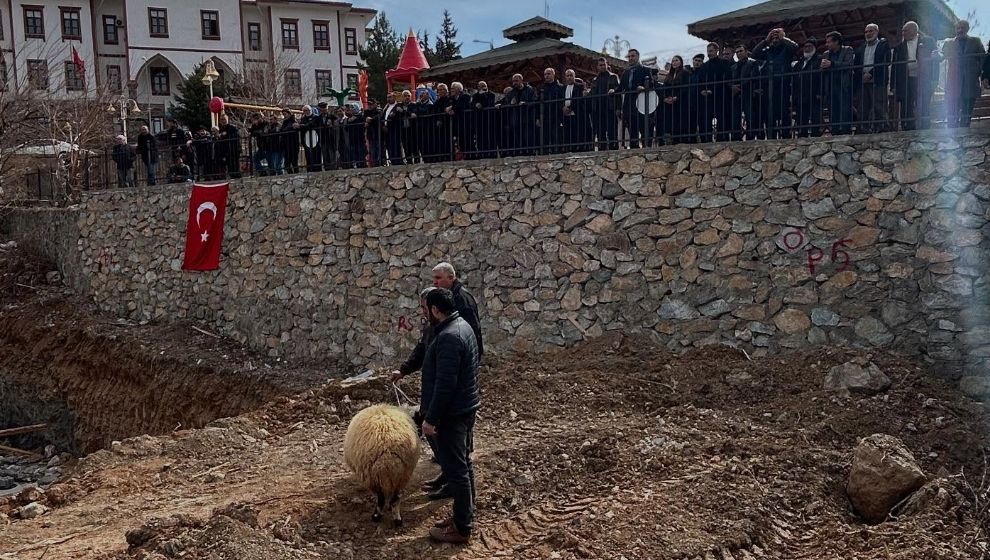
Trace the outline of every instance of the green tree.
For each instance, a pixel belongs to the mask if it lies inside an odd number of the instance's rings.
[[[424,30],[421,30],[416,34],[421,48],[427,61],[431,67],[440,63],[433,49],[430,45],[430,36],[428,31]]]
[[[437,59],[439,63],[444,63],[461,58],[460,51],[462,43],[456,42],[457,29],[454,24],[451,14],[445,9],[443,12],[443,19],[440,34],[437,36],[434,50]]]
[[[210,129],[211,125],[209,106],[210,96],[209,86],[202,82],[203,72],[201,63],[195,67],[194,71],[186,77],[177,87],[179,91],[174,103],[170,103],[168,111],[170,115],[190,130],[195,131],[201,128]],[[213,82],[213,91],[215,97],[226,97],[225,82],[221,79]]]
[[[384,12],[378,12],[372,31],[365,44],[360,49],[360,54],[363,61],[362,68],[366,70],[369,78],[368,91],[369,99],[373,98],[382,101],[387,93],[387,85],[385,77],[386,71],[395,67],[398,62],[402,45],[402,39],[392,26]]]

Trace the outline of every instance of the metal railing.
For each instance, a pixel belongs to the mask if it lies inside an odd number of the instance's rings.
[[[799,60],[782,73],[763,61],[709,62],[700,68],[672,72],[659,81],[647,76],[642,83],[622,84],[612,93],[593,94],[589,84],[526,86],[507,97],[473,96],[439,98],[436,103],[395,107],[385,117],[385,108],[346,118],[312,118],[293,124],[272,123],[253,126],[238,138],[196,138],[171,144],[161,139],[154,154],[115,155],[110,153],[90,158],[83,188],[92,190],[130,185],[144,185],[335,170],[377,166],[623,149],[687,143],[763,140],[923,129],[935,126],[968,126],[974,101],[980,93],[979,74],[984,58],[949,62],[945,88],[939,88],[939,60],[852,65],[852,53],[838,53],[828,69],[821,64],[822,54],[807,62]],[[118,172],[118,161],[134,160],[130,172]]]

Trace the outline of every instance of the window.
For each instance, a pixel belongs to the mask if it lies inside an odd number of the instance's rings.
[[[117,17],[113,15],[103,15],[103,38],[104,44],[111,45],[115,45],[119,43],[118,27],[117,26]]]
[[[301,74],[299,69],[287,69],[285,72],[285,92],[287,96],[298,97],[302,95]]]
[[[42,6],[24,6],[24,20],[25,36],[28,38],[39,38],[44,39],[45,35],[44,31],[43,10]]]
[[[283,49],[294,49],[298,50],[299,46],[298,41],[298,20],[289,20],[283,19],[281,21],[282,41]]]
[[[152,95],[161,96],[167,96],[171,95],[169,77],[169,69],[166,67],[151,67],[150,70],[151,85]]]
[[[167,9],[161,8],[148,8],[149,18],[149,33],[151,37],[168,38],[168,30]]]
[[[313,21],[313,38],[314,50],[330,50],[330,41],[329,22],[325,21]]]
[[[8,78],[6,61],[2,58],[0,58],[0,91],[5,91],[7,86]]]
[[[218,11],[201,10],[202,38],[206,40],[220,40],[219,14]]]
[[[85,85],[84,76],[81,75],[77,66],[71,61],[66,61],[64,64],[65,82],[66,91],[81,91],[85,90]]]
[[[46,60],[27,60],[28,78],[30,87],[35,90],[47,90],[49,87],[49,78],[48,65]]]
[[[68,8],[60,7],[62,39],[67,40],[81,40],[82,38],[80,10],[77,8]]]
[[[260,23],[248,23],[248,39],[249,49],[253,51],[261,51],[261,28]]]
[[[347,79],[347,88],[352,90],[356,96],[357,89],[358,91],[359,83],[358,74],[349,73],[346,77]]]
[[[329,70],[315,70],[316,92],[317,96],[320,96],[324,94],[333,86],[332,81],[332,72]]]
[[[355,55],[358,53],[356,29],[352,28],[344,28],[345,40],[345,46],[346,54],[351,55]]]
[[[151,128],[150,132],[157,135],[158,134],[165,130],[164,123],[164,117],[156,116],[158,117],[152,117],[151,122]]]
[[[110,92],[117,93],[122,92],[121,69],[120,65],[109,65],[106,67],[107,77],[107,88]]]

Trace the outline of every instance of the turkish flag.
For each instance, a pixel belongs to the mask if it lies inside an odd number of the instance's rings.
[[[229,182],[215,185],[194,184],[190,198],[184,259],[182,269],[190,271],[205,271],[219,268],[225,212],[229,187]]]

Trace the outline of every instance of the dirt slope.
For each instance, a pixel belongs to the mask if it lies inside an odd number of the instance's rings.
[[[397,529],[370,523],[371,498],[358,488],[342,464],[340,447],[349,417],[367,403],[395,399],[384,380],[344,390],[337,383],[290,398],[281,398],[253,412],[168,436],[137,438],[85,458],[68,481],[51,489],[45,499],[55,510],[40,518],[0,526],[0,553],[12,558],[161,558],[229,559],[328,558],[338,559],[424,558],[622,558],[632,559],[851,558],[971,559],[985,556],[988,538],[981,513],[987,426],[982,406],[967,401],[911,363],[886,355],[869,356],[894,381],[891,390],[870,398],[838,398],[819,389],[826,370],[859,354],[839,350],[810,352],[754,361],[729,348],[708,348],[675,358],[636,339],[609,336],[570,350],[533,359],[501,359],[483,367],[484,406],[477,428],[478,536],[468,548],[431,545],[423,536],[432,522],[446,514],[450,505],[431,503],[413,490],[404,502],[405,526]],[[870,527],[851,516],[843,491],[851,449],[858,437],[882,431],[902,438],[930,476],[944,476],[968,498],[964,504]],[[424,457],[414,484],[434,475],[437,469]]]

